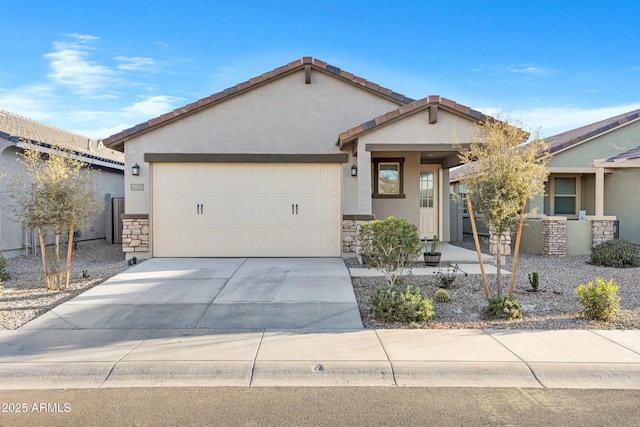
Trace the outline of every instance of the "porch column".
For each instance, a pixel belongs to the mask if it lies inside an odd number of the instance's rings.
[[[372,191],[371,172],[371,152],[365,150],[364,144],[358,144],[357,154],[357,159],[358,175],[357,179],[358,191],[358,215],[372,215],[372,202],[371,195]]]
[[[597,167],[596,170],[595,200],[595,216],[600,217],[604,216],[604,167]]]

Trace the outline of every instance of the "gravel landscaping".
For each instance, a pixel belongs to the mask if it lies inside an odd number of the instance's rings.
[[[435,315],[428,321],[410,324],[380,322],[369,316],[369,295],[379,286],[385,284],[382,277],[353,279],[354,289],[365,328],[404,328],[569,329],[640,329],[640,268],[620,269],[598,267],[587,264],[588,256],[552,258],[522,253],[519,258],[514,297],[521,303],[525,316],[523,320],[509,321],[486,320],[481,317],[486,304],[481,276],[459,276],[448,289],[452,301],[445,303],[434,302]],[[7,269],[13,278],[4,283],[5,291],[0,297],[0,329],[16,329],[25,323],[113,276],[129,268],[119,245],[111,245],[102,240],[79,242],[78,249],[74,252],[71,270],[72,274],[69,289],[60,291],[45,290],[42,281],[42,266],[39,258],[23,256],[7,259]],[[619,289],[621,310],[613,323],[582,319],[580,313],[581,308],[575,290],[579,284],[594,280],[600,276],[607,280],[613,278]],[[419,286],[431,299],[438,288],[439,282],[437,276],[417,276],[406,278],[405,283]],[[531,292],[527,274],[535,271],[539,273],[540,287],[538,292]],[[352,267],[359,266],[356,259],[347,259],[346,264]],[[496,276],[489,276],[491,292],[496,291],[492,280]],[[511,258],[507,258],[505,269],[511,270]],[[509,275],[504,277],[504,289],[508,287]],[[83,271],[87,271],[89,278],[83,278]],[[462,246],[473,248],[466,241]]]
[[[369,296],[379,286],[385,285],[382,277],[352,279],[361,314],[365,328],[502,329],[640,329],[640,268],[619,269],[587,265],[588,256],[575,256],[560,258],[551,258],[521,252],[518,261],[514,297],[521,304],[524,314],[524,319],[512,321],[483,319],[483,312],[487,305],[481,276],[458,276],[454,284],[447,289],[451,297],[448,303],[433,302],[435,314],[429,321],[410,324],[381,322],[369,316]],[[599,277],[608,280],[612,278],[619,287],[618,293],[621,309],[614,323],[584,319],[580,314],[581,308],[575,289],[581,284],[593,281]],[[439,288],[438,276],[408,276],[404,283],[419,286],[430,299]],[[527,275],[534,271],[539,273],[539,292],[531,292]],[[495,275],[488,275],[490,294],[495,295]],[[510,275],[503,275],[503,289],[508,289]],[[512,257],[508,257],[504,269],[510,272]],[[462,246],[471,249],[473,245],[466,241]],[[348,261],[353,266],[360,265],[353,259]],[[416,263],[416,267],[424,267],[424,263]]]
[[[11,330],[15,329],[66,301],[129,268],[120,245],[112,245],[103,240],[78,242],[78,249],[74,251],[71,266],[70,288],[58,291],[47,290],[43,285],[42,264],[40,257],[26,256],[18,256],[7,260],[7,270],[12,278],[4,283],[5,291],[0,297],[0,329]],[[89,277],[83,277],[84,270]],[[64,255],[66,261],[66,245]]]

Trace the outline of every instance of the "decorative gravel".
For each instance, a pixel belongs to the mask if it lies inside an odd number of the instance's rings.
[[[128,265],[120,245],[107,244],[103,239],[90,241],[78,242],[78,249],[74,251],[71,266],[70,288],[58,291],[48,290],[44,287],[41,258],[31,256],[18,256],[7,260],[7,270],[11,276],[9,280],[3,283],[5,290],[0,296],[0,329],[11,330],[15,329],[66,301],[127,269]],[[83,279],[83,270],[90,276]],[[66,261],[66,246],[63,254]]]
[[[369,297],[374,290],[385,283],[383,277],[365,278],[353,278],[353,285],[365,328],[420,328],[443,329],[640,329],[640,268],[619,269],[587,265],[588,256],[576,256],[560,258],[550,258],[532,254],[520,253],[516,275],[514,297],[522,306],[524,319],[511,321],[483,319],[483,312],[487,305],[481,276],[458,276],[454,284],[447,289],[451,299],[448,303],[433,302],[435,314],[429,321],[410,324],[381,322],[369,316]],[[581,284],[600,278],[607,280],[612,278],[619,287],[618,293],[621,309],[615,321],[607,322],[588,320],[582,317],[580,313],[582,307],[574,290]],[[420,287],[431,300],[439,287],[438,276],[408,276],[404,283]],[[527,275],[535,271],[539,273],[539,292],[532,292]],[[491,296],[496,292],[495,275],[487,275]],[[510,275],[503,275],[503,292],[508,291]],[[512,258],[510,256],[504,269],[510,271]],[[354,266],[355,260],[349,260],[348,265]]]

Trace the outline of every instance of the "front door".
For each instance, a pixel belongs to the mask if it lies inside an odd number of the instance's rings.
[[[435,167],[422,167],[420,173],[420,195],[419,199],[420,219],[420,238],[432,239],[434,235],[438,235],[438,197],[439,199],[438,190],[439,186],[438,179],[438,169]]]

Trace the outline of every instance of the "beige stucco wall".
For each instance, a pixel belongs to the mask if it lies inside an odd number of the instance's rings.
[[[224,101],[216,105],[134,138],[125,143],[126,168],[127,172],[135,162],[142,166],[140,176],[134,177],[127,173],[125,177],[126,201],[126,213],[150,213],[149,165],[144,162],[144,153],[264,153],[324,154],[341,153],[336,144],[339,133],[396,108],[398,104],[333,77],[314,70],[311,84],[304,84],[304,70],[294,73]],[[351,162],[343,166],[343,194],[354,194],[355,179],[350,176]],[[357,213],[354,198],[344,197],[344,214]],[[143,184],[144,191],[131,191],[131,184]]]
[[[412,115],[390,124],[384,125],[359,139],[368,144],[449,144],[455,142],[468,143],[475,128],[472,122],[439,107],[437,120],[436,124],[429,124],[428,109]]]
[[[22,175],[27,179],[16,154],[19,150],[13,142],[0,138],[0,171],[6,172],[9,177],[2,179],[0,187],[0,246],[6,257],[24,254],[24,233],[21,224],[15,222],[10,209],[12,202],[9,196],[9,184],[15,176]],[[92,222],[91,227],[81,231],[81,236],[79,240],[86,240],[100,238],[105,238],[105,229],[106,217],[109,213],[111,206],[105,203],[105,195],[110,193],[112,197],[124,197],[124,177],[122,172],[109,169],[96,168],[99,172],[95,175],[98,201],[105,204],[105,208]],[[53,235],[48,235],[46,239],[47,244],[53,243],[54,239]]]
[[[377,219],[384,219],[390,216],[405,218],[409,222],[419,227],[419,183],[420,161],[420,153],[394,152],[377,153],[373,152],[371,158],[392,157],[402,157],[405,159],[403,172],[404,188],[405,198],[393,199],[379,199],[373,198],[372,203],[373,213]]]

